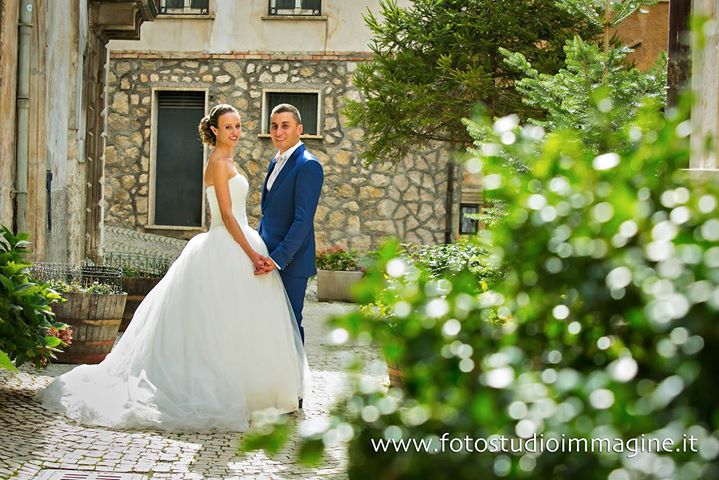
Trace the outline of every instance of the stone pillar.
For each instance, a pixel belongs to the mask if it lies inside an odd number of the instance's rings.
[[[714,0],[694,0],[694,14],[712,19],[713,28],[705,29],[704,49],[694,48],[692,62],[692,87],[695,94],[695,104],[692,111],[692,119],[694,126],[692,138],[692,153],[690,161],[690,169],[693,177],[711,177],[719,180],[719,165],[717,159],[718,151],[716,142],[719,137],[719,22],[719,3]],[[706,142],[710,137],[712,142]]]

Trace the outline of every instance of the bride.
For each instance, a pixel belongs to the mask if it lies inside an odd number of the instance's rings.
[[[239,113],[231,105],[217,105],[199,124],[202,143],[214,147],[204,173],[212,219],[209,231],[192,238],[164,277],[139,306],[128,328],[110,354],[101,364],[79,366],[57,378],[38,395],[44,406],[85,424],[122,428],[150,428],[198,431],[210,430],[243,431],[248,428],[251,412],[273,407],[285,413],[296,410],[308,387],[309,371],[297,324],[277,269],[267,274],[268,251],[258,233],[248,225],[245,207],[249,181],[236,170],[233,160],[233,150],[241,134]]]

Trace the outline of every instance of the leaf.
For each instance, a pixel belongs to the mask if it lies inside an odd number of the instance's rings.
[[[324,442],[320,439],[311,439],[302,443],[298,452],[299,462],[304,465],[310,467],[315,467],[321,465],[324,455]]]
[[[0,282],[7,292],[13,292],[15,288],[14,284],[7,276],[0,274]]]
[[[4,351],[0,350],[0,368],[12,371],[17,371],[17,369],[9,357]]]
[[[49,336],[45,336],[45,344],[46,346],[51,348],[59,346],[62,342],[61,341],[58,337],[47,335]]]
[[[18,241],[15,246],[16,249],[25,249],[30,248],[31,244],[29,241],[23,240],[22,241]]]
[[[285,446],[290,433],[290,427],[285,423],[277,423],[272,425],[266,426],[251,430],[244,435],[241,439],[239,446],[240,451],[244,452],[260,450],[264,450],[270,455],[278,453]]]
[[[11,250],[11,248],[12,248],[10,243],[4,236],[0,236],[0,247],[2,247],[2,251],[6,252]]]
[[[30,282],[26,282],[16,287],[15,291],[12,293],[18,297],[22,297],[26,296],[31,295],[37,292],[38,288],[37,284]]]

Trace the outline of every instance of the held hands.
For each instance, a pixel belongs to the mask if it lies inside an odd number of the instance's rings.
[[[254,251],[250,257],[254,266],[254,275],[262,275],[266,274],[270,272],[276,268],[274,261],[270,258],[262,255]]]

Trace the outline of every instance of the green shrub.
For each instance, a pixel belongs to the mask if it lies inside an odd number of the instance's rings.
[[[359,261],[358,253],[354,250],[338,245],[318,251],[316,255],[316,262],[317,268],[322,270],[343,271],[356,271],[360,269],[358,261]]]
[[[476,274],[480,278],[490,278],[496,275],[498,266],[493,264],[488,251],[472,241],[461,241],[453,244],[421,245],[417,244],[405,245],[405,251],[404,256],[419,267],[427,270],[435,277],[452,275],[465,269]]]
[[[79,282],[73,282],[69,283],[59,280],[50,280],[47,285],[58,293],[87,293],[104,295],[121,293],[118,287],[96,281],[88,284],[82,284]]]
[[[379,284],[380,288],[363,291],[363,303],[359,309],[366,317],[384,321],[399,335],[403,322],[402,315],[397,316],[395,305],[406,296],[406,291],[415,289],[418,282],[421,288],[442,289],[447,277],[458,275],[474,275],[478,281],[472,283],[476,289],[473,293],[477,294],[486,291],[489,287],[489,282],[497,278],[500,274],[495,260],[490,255],[487,249],[479,246],[476,242],[464,240],[453,244],[421,245],[417,244],[407,244],[397,247],[393,254],[402,259],[403,267],[411,274],[396,276],[386,275],[384,283]],[[373,262],[379,261],[382,255],[378,251]],[[496,318],[493,314],[490,318]]]
[[[44,284],[35,280],[30,272],[31,265],[24,256],[29,244],[27,234],[21,233],[16,236],[6,227],[0,225],[0,354],[0,368],[14,368],[30,361],[37,366],[45,365],[61,348],[69,343],[69,330],[66,324],[55,321],[50,305],[61,300],[60,295]]]

